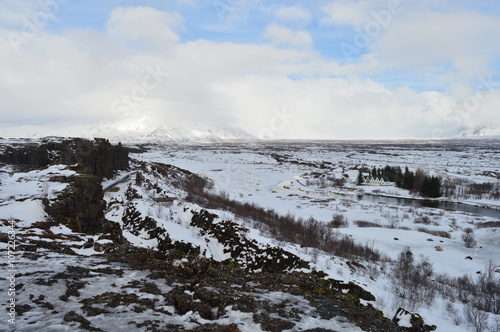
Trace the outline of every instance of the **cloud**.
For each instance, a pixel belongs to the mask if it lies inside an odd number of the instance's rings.
[[[2,26],[16,27],[20,27],[24,24],[26,20],[32,19],[34,14],[38,11],[40,11],[35,0],[28,0],[21,2],[10,0],[0,2],[0,21]]]
[[[274,23],[267,26],[264,35],[264,37],[270,40],[276,45],[284,45],[296,47],[303,47],[308,48],[312,46],[313,42],[312,38],[307,32],[303,31],[296,31]]]
[[[477,79],[479,75],[487,74],[489,65],[496,57],[500,50],[500,36],[491,32],[500,30],[500,22],[497,16],[473,12],[466,12],[452,13],[412,11],[403,13],[401,17],[393,20],[379,37],[374,39],[370,48],[386,66],[392,66],[402,68],[412,68],[421,72],[427,70],[439,76],[443,64],[450,66],[449,70],[444,71],[449,81]]]
[[[301,7],[295,6],[291,6],[287,7],[281,7],[276,10],[275,14],[278,19],[284,21],[294,22],[304,24],[310,23],[312,17],[310,12],[306,9]]]
[[[363,25],[373,18],[371,16],[375,9],[381,8],[388,5],[386,0],[377,0],[365,1],[359,0],[355,1],[349,0],[340,0],[338,1],[334,1],[322,7],[325,16],[321,19],[321,23],[329,25],[337,25],[358,26]]]
[[[179,37],[172,29],[181,26],[183,21],[182,16],[176,13],[164,12],[148,7],[136,7],[128,8],[120,7],[113,10],[107,23],[107,32],[112,38],[128,41],[144,41],[154,45],[172,44],[179,41]]]
[[[500,119],[494,112],[500,105],[500,89],[488,91],[477,98],[474,91],[462,88],[454,91],[418,93],[406,87],[390,90],[382,84],[369,79],[349,78],[313,78],[296,80],[281,76],[259,75],[251,75],[244,77],[239,77],[218,87],[229,96],[238,96],[238,98],[230,98],[230,108],[239,110],[235,115],[237,123],[255,135],[264,134],[276,138],[318,138],[325,139],[340,138],[349,139],[431,137],[435,138],[454,137],[464,128],[472,130],[481,127],[487,127],[499,133]]]
[[[256,135],[263,133],[279,138],[362,138],[413,137],[449,135],[462,128],[472,129],[487,125],[500,127],[500,88],[488,74],[483,76],[486,81],[479,90],[473,88],[481,82],[466,79],[483,72],[494,59],[500,43],[492,32],[499,30],[495,18],[488,14],[455,12],[447,13],[412,11],[401,13],[366,48],[366,54],[355,62],[344,65],[316,51],[311,34],[275,23],[260,26],[253,32],[258,38],[251,41],[215,41],[204,38],[181,39],[187,22],[180,14],[145,7],[119,8],[111,12],[104,32],[93,30],[69,29],[57,34],[42,30],[16,53],[8,43],[0,43],[0,106],[1,118],[0,129],[20,125],[44,125],[58,127],[78,123],[107,123],[114,120],[150,117],[164,121],[178,120],[228,124],[236,124]],[[439,79],[444,84],[440,91],[416,91],[402,83],[390,88],[372,78],[395,66],[403,79],[411,83],[414,76],[431,81]],[[352,14],[352,22],[360,22],[374,7],[366,8]],[[292,7],[283,7],[282,19],[294,17]],[[16,29],[5,27],[0,29],[0,35],[5,36]]]

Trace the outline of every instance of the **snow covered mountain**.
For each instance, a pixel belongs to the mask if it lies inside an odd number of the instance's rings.
[[[498,139],[500,136],[500,129],[492,126],[488,126],[484,125],[486,126],[480,126],[473,128],[462,128],[457,130],[455,138],[485,138]]]
[[[36,138],[49,136],[70,137],[78,137],[92,139],[95,137],[106,138],[113,142],[141,143],[144,142],[151,143],[174,142],[206,142],[229,141],[255,140],[256,138],[242,129],[236,126],[172,120],[167,122],[148,117],[141,118],[132,118],[115,121],[108,121],[97,124],[89,124],[58,127],[52,125],[36,126],[24,126],[0,130],[0,137],[15,138]]]

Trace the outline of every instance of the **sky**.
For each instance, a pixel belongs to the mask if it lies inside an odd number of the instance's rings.
[[[447,138],[463,133],[500,134],[500,2],[493,0],[369,0],[313,0],[309,1],[283,0],[84,0],[0,0],[0,131],[28,128],[68,128],[72,125],[98,126],[118,121],[158,123],[205,123],[237,126],[260,138],[318,139],[414,138]]]

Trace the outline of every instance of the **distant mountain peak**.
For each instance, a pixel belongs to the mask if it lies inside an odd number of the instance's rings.
[[[474,128],[462,128],[457,130],[457,137],[468,138],[478,138],[482,137],[487,138],[494,137],[500,135],[500,131],[499,129],[492,126],[488,126],[484,125],[482,126],[478,126]]]
[[[116,121],[108,121],[97,124],[89,125],[76,125],[60,128],[62,127],[55,128],[51,126],[23,126],[0,131],[0,137],[15,137],[36,138],[48,136],[75,137],[90,138],[99,137],[106,138],[113,142],[128,142],[132,143],[145,142],[155,143],[168,142],[207,142],[253,140],[257,138],[237,126],[216,124],[210,124],[198,122],[173,120],[168,122],[159,120],[151,117],[143,117],[141,118],[129,118]]]

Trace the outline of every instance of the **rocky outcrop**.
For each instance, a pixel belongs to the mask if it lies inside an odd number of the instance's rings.
[[[37,167],[45,167],[52,164],[65,164],[70,165],[79,164],[86,169],[87,173],[94,175],[100,178],[109,178],[113,176],[114,171],[119,170],[127,169],[129,164],[128,154],[128,150],[119,144],[114,146],[110,144],[108,140],[102,139],[96,139],[92,141],[77,138],[77,139],[64,140],[60,142],[50,142],[31,144],[25,144],[18,146],[12,145],[6,146],[0,156],[0,162],[8,163],[14,165]]]
[[[160,261],[153,259],[137,259],[131,260],[125,256],[113,256],[113,260],[127,262],[133,270],[137,268],[151,270],[149,277],[164,282],[172,288],[168,293],[163,294],[166,304],[173,306],[179,316],[194,312],[204,319],[215,322],[226,314],[229,309],[247,315],[265,331],[276,332],[296,328],[305,317],[312,316],[325,320],[333,319],[358,326],[365,331],[401,332],[406,330],[384,317],[382,313],[371,306],[362,305],[357,297],[334,288],[335,280],[324,279],[313,273],[294,272],[290,273],[249,273],[233,261],[217,262],[213,260],[197,256],[185,255],[172,251]],[[168,331],[187,331],[173,324],[164,326]],[[158,290],[143,284],[136,285],[142,289],[148,288],[152,294],[158,294]],[[136,303],[147,309],[146,304],[130,298],[122,304]],[[217,324],[206,324],[207,331],[218,326]],[[227,326],[219,331],[234,328],[237,332],[237,326]],[[336,329],[323,329],[317,331],[332,332]],[[91,301],[98,300],[96,296]]]
[[[106,177],[112,177],[115,171],[127,169],[129,164],[127,149],[119,145],[113,146],[105,139],[96,139],[92,141],[81,139],[72,139],[60,141],[48,141],[41,143],[20,144],[10,143],[0,151],[0,162],[8,163],[12,165],[31,168],[46,167],[52,164],[64,164],[68,165],[79,174],[68,177],[54,177],[49,181],[58,182],[64,182],[69,184],[63,192],[58,194],[57,198],[50,200],[47,196],[41,199],[49,219],[57,223],[65,224],[74,231],[84,233],[93,234],[116,231],[116,226],[104,219],[104,211],[105,205],[101,183],[102,179]]]
[[[259,245],[257,241],[245,237],[246,229],[232,221],[227,221],[213,222],[218,216],[202,209],[200,212],[192,211],[193,215],[190,225],[202,229],[202,235],[208,234],[216,238],[225,248],[225,252],[230,254],[233,259],[249,270],[253,271],[276,272],[284,272],[302,268],[309,268],[309,264],[293,254],[279,247],[265,246]]]
[[[65,178],[70,185],[55,200],[51,201],[45,197],[42,201],[46,212],[52,221],[66,225],[74,231],[83,233],[94,234],[103,232],[103,226],[105,222],[104,213],[105,203],[103,199],[103,192],[100,179],[96,176],[92,175],[81,175]]]
[[[433,331],[437,329],[436,325],[427,325],[419,314],[415,313],[412,313],[405,309],[400,307],[396,312],[392,320],[395,324],[399,324],[402,321],[406,321],[412,327],[406,327],[406,330],[410,332],[428,332]]]
[[[146,235],[147,239],[155,239],[158,243],[157,248],[160,254],[172,249],[174,249],[187,254],[200,255],[200,248],[189,243],[181,241],[173,241],[166,230],[158,225],[157,221],[148,216],[142,217],[141,213],[136,208],[136,206],[132,199],[127,203],[125,211],[122,217],[123,224],[123,228],[134,235],[138,236],[141,234]],[[127,193],[133,192],[130,187]]]

